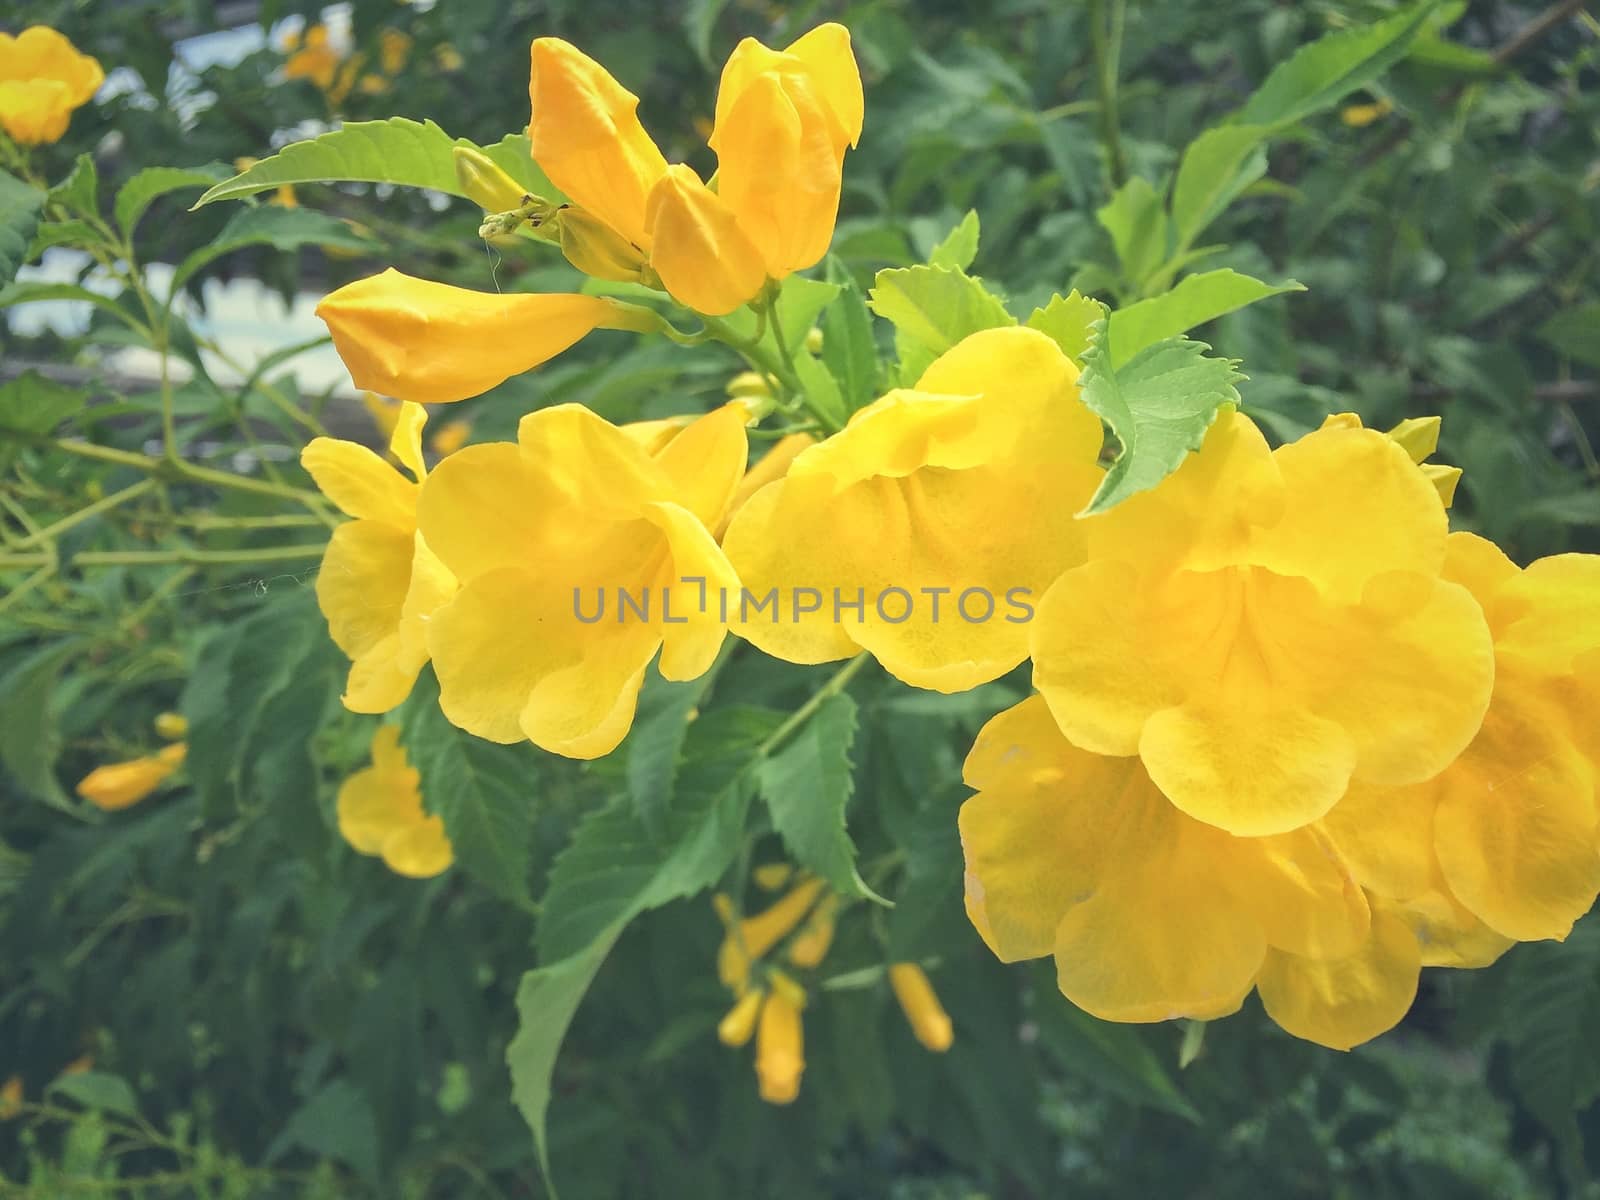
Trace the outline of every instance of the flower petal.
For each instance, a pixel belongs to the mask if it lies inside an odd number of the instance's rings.
[[[338,507],[349,516],[382,522],[407,532],[415,526],[418,488],[370,449],[357,443],[317,436],[301,452],[301,462],[321,491]]]
[[[376,520],[356,520],[339,526],[332,534],[317,578],[316,591],[320,609],[327,620],[332,639],[347,656],[357,660],[396,634],[410,580],[414,541],[413,533]]]
[[[652,245],[650,264],[673,299],[694,311],[711,316],[727,315],[757,296],[767,279],[767,269],[760,250],[740,225],[734,213],[718,195],[707,188],[691,168],[680,164],[670,167],[653,188],[647,202],[646,219]]]
[[[451,866],[454,860],[452,847],[440,818],[432,815],[389,833],[383,841],[380,852],[386,865],[398,874],[412,878],[429,878],[440,874]]]
[[[708,528],[714,528],[722,521],[744,476],[748,455],[745,409],[740,405],[730,403],[700,417],[652,454],[669,479],[675,501],[691,512]]]

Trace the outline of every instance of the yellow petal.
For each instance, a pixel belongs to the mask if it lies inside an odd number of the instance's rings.
[[[359,659],[388,638],[394,637],[400,622],[402,608],[409,585],[415,537],[410,531],[372,520],[356,520],[338,527],[331,536],[316,583],[317,598],[335,644],[350,658]]]
[[[1380,907],[1373,913],[1371,934],[1360,950],[1343,959],[1315,960],[1272,950],[1261,970],[1258,986],[1267,1014],[1290,1034],[1333,1049],[1347,1050],[1388,1030],[1404,1017],[1415,996],[1420,970],[1420,955],[1416,937],[1402,919]]]
[[[762,1007],[757,1035],[756,1068],[761,1099],[772,1104],[788,1104],[797,1098],[804,1068],[803,1033],[800,1008],[780,989],[774,989]]]
[[[1422,965],[1470,969],[1491,965],[1514,944],[1512,940],[1496,932],[1472,914],[1442,888],[1436,888],[1406,901],[1394,910],[1413,930],[1419,944]]]
[[[620,85],[601,65],[561,39],[540,37],[532,43],[530,84],[532,156],[556,186],[572,200],[643,250],[651,249],[645,218],[646,197],[668,164],[637,119],[638,98]]]
[[[444,403],[473,397],[556,356],[591,331],[617,319],[617,303],[602,297],[567,294],[500,294],[482,293],[411,277],[391,269],[340,288],[323,299],[317,309],[357,387],[420,403]]]
[[[413,878],[427,878],[439,875],[453,864],[453,849],[444,829],[443,822],[436,816],[430,816],[389,834],[384,840],[380,852],[385,864],[398,874]]]
[[[0,32],[0,128],[22,146],[55,142],[65,133],[73,111],[91,99],[105,78],[98,60],[80,53],[69,40],[55,30],[45,26],[31,26],[15,37]]]
[[[715,528],[729,508],[743,478],[748,455],[745,411],[739,404],[726,404],[696,420],[652,454],[674,488],[674,500],[691,512],[708,528]]]
[[[416,778],[407,779],[404,772],[393,772],[374,766],[354,773],[345,780],[338,791],[336,811],[340,834],[351,847],[362,854],[375,855],[380,853],[386,840],[397,826],[404,824],[407,818],[407,792],[415,792]]]
[[[421,438],[423,428],[427,420],[427,412],[419,403],[403,402],[389,440],[390,451],[410,472],[415,480],[420,483],[426,476],[426,466],[423,458]],[[453,422],[459,426],[463,422]]]
[[[1341,958],[1356,951],[1369,934],[1370,906],[1339,848],[1321,829],[1311,826],[1280,836],[1229,841],[1227,858],[1217,863],[1221,883],[1248,900],[1272,948],[1317,959]]]
[[[892,990],[917,1040],[926,1048],[938,1054],[948,1050],[953,1041],[952,1023],[921,967],[913,963],[896,963],[887,968]]]
[[[101,766],[90,772],[77,786],[77,794],[104,811],[115,811],[132,806],[152,793],[176,770],[182,759],[183,743],[166,749],[179,751],[178,756],[157,755]]]
[[[841,134],[851,147],[858,144],[864,117],[864,91],[846,27],[833,21],[814,28],[785,48],[783,53],[801,61],[809,73],[814,87],[833,117]]]
[[[760,251],[722,199],[705,186],[691,168],[680,164],[672,167],[657,181],[648,198],[646,219],[652,242],[650,263],[666,290],[680,303],[705,315],[720,316],[731,312],[756,296],[768,277]]]
[[[415,526],[418,488],[367,447],[355,443],[317,436],[301,452],[301,462],[321,491],[347,515],[383,523],[407,532]]]
[[[669,558],[657,577],[655,590],[663,607],[658,614],[663,647],[659,668],[664,677],[671,680],[693,680],[709,669],[723,643],[728,627],[721,614],[722,598],[736,595],[741,582],[705,526],[687,510],[675,504],[659,503],[648,506],[644,515],[664,533]]]
[[[732,1047],[744,1046],[754,1034],[757,1021],[766,997],[765,990],[753,989],[745,992],[718,1025],[718,1037],[723,1044]]]
[[[1406,787],[1388,787],[1354,781],[1341,799],[1322,819],[1321,824],[1349,865],[1360,886],[1387,899],[1408,900],[1429,890],[1434,885],[1435,866],[1433,853],[1434,821],[1437,800],[1433,787],[1428,783]]]
[[[728,507],[727,514],[714,532],[720,538],[735,515],[763,487],[784,477],[797,456],[816,442],[810,433],[797,433],[785,436],[772,446],[746,473],[737,487]]]

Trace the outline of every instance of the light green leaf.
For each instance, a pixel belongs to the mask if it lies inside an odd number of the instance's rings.
[[[1107,306],[1096,299],[1082,295],[1075,289],[1065,298],[1056,293],[1045,307],[1035,309],[1026,323],[1028,327],[1039,330],[1052,338],[1073,361],[1081,365],[1082,358],[1092,341],[1094,323],[1107,319]]]
[[[48,380],[32,370],[0,386],[0,429],[39,435],[47,434],[64,421],[81,411],[87,401],[87,395],[80,391]]]
[[[1018,323],[999,300],[978,279],[949,267],[915,266],[878,271],[868,302],[873,311],[895,325],[901,380],[908,385],[914,382],[934,359],[974,331]]]
[[[1537,332],[1539,338],[1565,356],[1588,365],[1600,367],[1600,301],[1591,301],[1557,313],[1541,324]]]
[[[1253,303],[1277,295],[1305,290],[1302,284],[1292,280],[1273,285],[1225,268],[1187,277],[1171,290],[1114,312],[1109,320],[1114,350],[1112,365],[1118,369],[1147,347]]]
[[[1269,132],[1264,126],[1232,124],[1206,130],[1185,149],[1177,172],[1172,201],[1172,218],[1179,253],[1187,250],[1198,236],[1248,187],[1265,173],[1268,163],[1263,143]]]
[[[29,280],[14,282],[0,289],[0,310],[18,304],[40,301],[79,301],[89,303],[125,322],[131,322],[137,319],[118,304],[115,298],[97,293],[74,284]]]
[[[822,415],[833,427],[842,428],[846,421],[848,414],[839,384],[821,360],[809,353],[798,353],[794,359],[796,376],[806,396],[808,407]]]
[[[872,330],[871,317],[861,292],[847,272],[834,261],[829,262],[829,278],[841,288],[837,299],[824,310],[821,325],[823,336],[822,358],[838,384],[847,414],[854,412],[876,398],[878,368],[877,349]]]
[[[63,244],[85,246],[98,244],[101,239],[92,226],[82,219],[73,218],[63,221],[48,221],[40,224],[28,249],[27,256],[30,261],[36,260],[50,247]]]
[[[64,207],[83,216],[97,215],[98,174],[92,156],[88,154],[79,154],[66,178],[50,189],[47,195],[47,201]]]
[[[421,123],[397,116],[383,121],[351,122],[318,137],[290,144],[277,154],[210,188],[192,207],[197,208],[219,200],[235,199],[288,184],[327,182],[368,182],[429,189],[457,196],[466,197],[456,173],[452,151],[458,145],[480,149],[530,191],[557,202],[563,199],[533,163],[525,135],[511,135],[491,147],[477,147],[467,139],[453,139],[431,120]]]
[[[443,820],[458,866],[503,898],[522,905],[532,904],[527,881],[530,867],[538,755],[527,742],[501,746],[469,735],[447,721],[438,705],[438,683],[431,670],[424,670],[401,712],[402,742],[409,762],[419,773],[424,807]]]
[[[0,286],[11,283],[20,267],[28,260],[28,251],[34,237],[45,200],[45,193],[27,184],[5,171],[0,169]]]
[[[1222,406],[1240,402],[1235,383],[1243,378],[1231,360],[1206,357],[1207,345],[1174,336],[1149,347],[1120,368],[1111,368],[1117,357],[1112,344],[1115,332],[1108,321],[1086,355],[1080,384],[1083,402],[1107,422],[1122,448],[1082,516],[1104,511],[1132,495],[1153,488],[1175,470],[1190,451],[1198,448]]]
[[[249,246],[270,245],[280,250],[290,250],[306,245],[340,248],[358,253],[371,252],[377,248],[375,243],[357,233],[343,220],[306,209],[277,206],[262,206],[237,212],[214,239],[185,258],[174,274],[172,286],[175,291],[201,269],[219,257]]]
[[[849,752],[858,726],[855,701],[842,692],[823,702],[808,722],[783,749],[762,763],[758,770],[759,787],[776,828],[797,863],[824,879],[840,894],[880,899],[864,884],[855,868],[855,847],[846,829],[845,812],[854,786]]]
[[[1162,198],[1148,180],[1135,175],[1120,187],[1107,203],[1096,211],[1097,219],[1110,235],[1124,278],[1129,284],[1137,285],[1168,257],[1170,229]]]
[[[167,167],[149,167],[138,172],[119,189],[114,204],[114,213],[117,225],[124,233],[131,237],[142,217],[154,201],[169,193],[190,188],[205,187],[216,183],[223,172],[220,167],[188,169]]]
[[[1331,33],[1303,47],[1274,69],[1232,121],[1244,125],[1282,126],[1295,122],[1334,104],[1353,91],[1366,86],[1406,54],[1411,41],[1434,9],[1433,0],[1425,0],[1373,24]]]
[[[932,251],[928,260],[929,265],[949,267],[963,271],[968,270],[975,258],[979,247],[980,225],[976,210],[969,210],[963,218]]]
[[[48,1091],[52,1094],[65,1096],[86,1108],[125,1117],[137,1118],[139,1114],[137,1099],[130,1085],[120,1076],[98,1071],[86,1071],[58,1076],[49,1086]]]

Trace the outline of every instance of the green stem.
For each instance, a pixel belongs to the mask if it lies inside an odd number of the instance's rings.
[[[1118,188],[1127,180],[1126,162],[1120,136],[1117,90],[1124,15],[1124,0],[1109,0],[1110,10],[1107,14],[1107,0],[1090,0],[1089,15],[1091,38],[1095,67],[1102,141],[1106,150],[1113,188]]]
[[[259,480],[198,466],[181,459],[166,460],[135,452],[115,449],[73,439],[42,439],[66,453],[125,466],[151,473],[159,478],[184,480],[207,483],[220,488],[244,491],[292,500],[306,505],[320,515],[324,512],[321,494],[303,489]]]
[[[831,677],[757,748],[757,757],[764,757],[802,727],[825,701],[842,691],[870,659],[870,655],[864,651],[851,660]]]
[[[86,552],[74,556],[71,561],[74,566],[130,566],[176,564],[204,565],[209,564],[239,564],[320,558],[326,550],[326,542],[253,549],[205,551],[195,550]]]
[[[51,541],[61,534],[107,511],[148,492],[158,486],[156,480],[148,478],[92,503],[48,526],[38,529],[13,544],[20,549],[32,545]]]

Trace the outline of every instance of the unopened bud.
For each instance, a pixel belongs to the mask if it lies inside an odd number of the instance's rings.
[[[642,282],[645,257],[640,249],[585,210],[568,206],[559,210],[558,221],[561,249],[568,262],[591,277],[618,282]]]
[[[452,152],[457,177],[466,196],[489,214],[499,214],[518,209],[531,198],[526,189],[483,152],[473,147],[457,145]]]
[[[813,326],[807,333],[804,340],[805,349],[813,354],[820,354],[823,348],[823,334],[821,329]]]
[[[747,371],[738,374],[729,381],[726,388],[727,395],[732,398],[763,398],[771,395],[771,386],[767,377],[759,372]],[[774,890],[780,884],[766,890]]]

